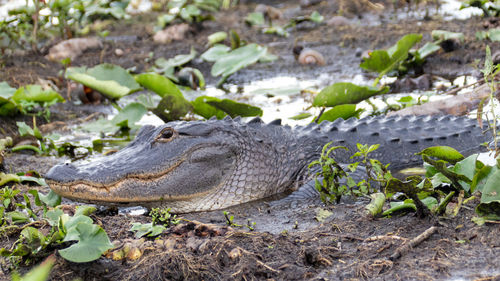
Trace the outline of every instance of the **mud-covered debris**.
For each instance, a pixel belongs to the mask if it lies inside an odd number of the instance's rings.
[[[183,40],[185,37],[190,28],[188,24],[184,23],[180,24],[173,25],[163,30],[157,32],[153,37],[154,42],[156,43],[163,44],[167,44],[173,41],[176,41]]]
[[[374,260],[368,260],[357,265],[355,269],[356,275],[358,277],[364,278],[367,279],[376,277],[382,273],[392,268],[393,266],[393,262],[388,260],[380,259],[376,259]]]
[[[96,37],[89,37],[85,38],[74,38],[63,41],[50,48],[49,53],[44,57],[47,59],[53,61],[58,62],[66,58],[73,60],[80,55],[85,51],[92,48],[101,48],[102,44],[100,40]]]
[[[145,249],[153,249],[153,242],[147,241],[143,238],[139,239],[127,239],[123,241],[113,241],[114,247],[103,255],[108,258],[115,260],[123,260],[125,259],[130,261],[134,261],[139,259],[143,254]]]
[[[195,221],[191,221],[191,222],[180,224],[167,230],[169,234],[170,233],[175,234],[184,237],[190,237],[194,236],[203,237],[210,237],[221,236],[225,235],[229,231],[233,229],[228,226],[221,226],[213,224],[206,224]]]
[[[305,249],[304,249],[303,253],[304,263],[307,264],[317,267],[318,266],[328,266],[332,265],[332,261],[323,256],[320,249],[316,247],[309,247]]]
[[[271,20],[277,20],[283,18],[283,16],[282,12],[278,9],[271,6],[266,5],[262,4],[260,4],[256,6],[255,11],[256,12],[264,14],[267,17]]]
[[[328,26],[343,26],[350,25],[350,21],[345,17],[341,16],[335,16],[331,17],[326,23]]]

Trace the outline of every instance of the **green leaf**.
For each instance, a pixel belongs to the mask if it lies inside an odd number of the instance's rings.
[[[228,36],[226,32],[220,31],[212,34],[207,37],[208,43],[210,46],[225,40],[227,37]]]
[[[197,54],[196,50],[192,47],[189,54],[181,54],[167,60],[163,58],[160,58],[155,61],[155,64],[154,71],[158,73],[167,73],[171,72],[173,73],[174,68],[177,67],[181,66],[189,62],[195,58]]]
[[[422,59],[439,50],[441,47],[435,43],[431,42],[427,42],[425,45],[418,49],[418,53],[421,60]]]
[[[265,22],[264,14],[260,12],[251,12],[253,13],[249,13],[245,19],[245,22],[253,26],[262,26],[266,23]]]
[[[138,122],[147,111],[143,104],[138,103],[134,102],[129,104],[120,111],[113,119],[109,120],[105,118],[101,118],[94,122],[82,125],[82,129],[92,132],[114,132],[121,128],[134,128],[139,127],[134,124]]]
[[[142,86],[154,92],[160,96],[160,97],[164,97],[168,95],[174,96],[183,97],[182,93],[177,87],[174,83],[167,78],[161,75],[154,73],[146,73],[140,74],[135,76],[137,82]]]
[[[29,245],[32,249],[36,249],[42,246],[44,243],[46,239],[45,235],[40,231],[37,229],[33,227],[26,227],[21,231],[21,235],[24,239],[24,242]]]
[[[465,38],[463,33],[446,31],[444,30],[433,30],[431,33],[432,38],[437,41],[441,41],[453,39],[459,40],[459,42],[463,43],[465,39]]]
[[[68,68],[66,72],[67,77],[99,92],[111,99],[117,99],[134,92],[140,90],[140,86],[130,74],[124,69],[119,66],[111,64],[101,64],[86,70],[83,68]]]
[[[310,20],[316,23],[321,23],[324,19],[324,18],[319,12],[315,11],[309,16],[309,18]]]
[[[84,216],[88,216],[97,210],[97,208],[93,206],[83,205],[82,206],[78,206],[76,207],[76,211],[74,215],[75,216],[83,215]]]
[[[5,82],[0,82],[0,98],[2,98],[6,100],[10,99],[16,91],[16,89],[11,87],[10,87],[8,83],[4,81]],[[1,104],[1,99],[0,102]]]
[[[386,199],[385,194],[381,192],[377,192],[370,195],[371,200],[370,203],[365,206],[365,210],[366,209],[368,214],[372,216],[375,216],[382,212],[382,210],[384,203]]]
[[[52,190],[50,190],[46,195],[39,193],[39,196],[40,200],[48,206],[53,207],[57,206],[61,204],[61,197]]]
[[[47,220],[51,226],[56,226],[60,223],[59,222],[60,217],[65,213],[60,209],[53,209],[47,211],[44,216]]]
[[[362,109],[356,110],[356,105],[354,104],[343,104],[334,107],[331,109],[323,113],[317,123],[320,123],[326,120],[331,122],[339,118],[346,120],[352,117],[359,117],[359,115],[362,111]]]
[[[16,122],[16,124],[18,128],[18,133],[19,131],[20,136],[34,136],[34,132],[33,129],[24,122]]]
[[[135,232],[135,237],[138,238],[148,235],[150,237],[159,236],[165,229],[166,231],[166,227],[162,225],[154,225],[151,223],[144,224],[140,223],[132,223],[132,227],[131,227],[130,231]]]
[[[359,66],[370,71],[378,72],[380,76],[384,75],[390,71],[396,69],[402,61],[406,59],[411,48],[422,39],[422,34],[409,34],[404,36],[394,45],[385,51],[386,50],[376,50],[370,53],[370,57],[364,60]]]
[[[453,168],[452,171],[458,174],[464,175],[465,176],[470,179],[474,179],[473,178],[476,172],[476,163],[478,155],[479,154],[473,154],[463,160],[456,163]],[[469,184],[463,181],[459,181],[462,187],[465,191],[470,192],[471,188],[471,184]]]
[[[24,223],[29,221],[29,219],[28,215],[18,211],[17,211],[6,212],[5,216],[12,221],[12,224]]]
[[[207,119],[208,119],[214,116],[218,119],[220,119],[224,118],[227,114],[223,111],[207,103],[208,100],[218,100],[217,98],[206,96],[201,96],[192,101],[191,103],[194,113],[195,113]]]
[[[500,220],[500,172],[498,169],[494,174],[489,177],[483,189],[481,198],[480,203],[476,208],[476,212],[481,216],[486,217],[492,219]]]
[[[219,44],[215,44],[215,45],[203,53],[200,57],[204,60],[208,62],[214,62],[225,55],[227,55],[231,49],[230,47],[225,45]]]
[[[308,118],[312,116],[312,115],[313,114],[305,112],[307,113],[301,113],[289,118],[289,119],[296,120],[300,120]]]
[[[55,91],[51,89],[43,90],[40,85],[27,85],[24,87],[22,87],[16,90],[12,97],[12,100],[19,104],[22,101],[35,102],[42,103],[47,102],[51,102],[55,100],[59,102],[65,102],[64,98]]]
[[[67,237],[70,235],[68,235],[64,238],[63,242],[77,240],[77,243],[65,249],[59,250],[60,255],[67,260],[74,262],[89,262],[98,259],[104,252],[113,247],[105,231],[97,225],[86,223],[78,223],[75,228],[75,230],[78,234],[78,236]]]
[[[439,159],[447,161],[453,164],[464,159],[464,156],[455,149],[448,146],[433,146],[435,147],[430,147],[425,149],[418,153],[415,154],[420,155],[426,155],[431,157],[435,157]]]
[[[56,260],[52,255],[51,257],[49,257],[43,262],[39,265],[32,269],[18,280],[19,281],[44,281],[49,279],[50,272]]]
[[[0,172],[0,186],[1,186],[7,183],[12,181],[15,182],[21,182],[18,175],[12,174],[6,174],[2,172]]]
[[[242,103],[239,103],[229,99],[224,99],[222,100],[214,98],[216,99],[209,99],[204,102],[226,113],[232,117],[241,116],[241,117],[256,116],[262,116],[263,112],[259,107],[257,107]]]
[[[482,192],[489,178],[493,175],[499,170],[497,166],[489,166],[485,165],[477,171],[472,180],[471,187],[471,193],[475,191],[476,189]]]
[[[268,48],[260,46],[256,44],[252,43],[247,45],[243,47],[238,48],[220,57],[219,58],[212,67],[211,72],[211,76],[221,76],[226,77],[245,67],[250,65],[258,61],[262,56],[266,54]]]
[[[361,86],[346,82],[340,82],[326,87],[315,97],[313,102],[313,106],[324,106],[331,107],[344,104],[355,104],[376,95],[388,93],[389,88],[387,87],[380,88],[368,86]]]

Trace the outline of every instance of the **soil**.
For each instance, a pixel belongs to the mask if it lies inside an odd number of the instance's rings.
[[[81,264],[71,263],[60,257],[55,249],[45,254],[55,254],[57,262],[51,274],[51,280],[184,280],[459,280],[500,280],[500,224],[488,223],[480,227],[471,221],[477,202],[471,201],[464,205],[455,217],[451,215],[437,218],[419,219],[411,213],[385,218],[370,218],[364,211],[365,199],[328,206],[314,200],[289,203],[269,200],[241,205],[228,209],[235,223],[243,226],[228,226],[222,211],[184,214],[180,224],[171,228],[157,239],[135,239],[129,229],[132,222],[151,222],[151,217],[139,216],[102,207],[93,216],[117,245],[132,243],[142,253],[134,259],[112,260],[113,252],[93,262]],[[367,10],[361,1],[347,2],[319,1],[314,5],[300,8],[299,1],[271,2],[286,16],[307,15],[317,9],[327,20],[343,9],[350,24],[338,26],[299,24],[288,38],[263,34],[242,21],[256,6],[257,2],[247,1],[230,10],[215,14],[215,21],[194,25],[185,39],[162,45],[152,43],[152,30],[157,13],[138,15],[110,26],[110,36],[104,41],[103,48],[90,50],[72,61],[74,66],[92,66],[106,61],[126,68],[135,67],[136,73],[148,69],[156,58],[187,54],[192,46],[200,53],[204,51],[207,36],[217,31],[235,29],[243,40],[268,46],[280,59],[272,63],[252,65],[231,76],[229,82],[238,85],[261,79],[283,75],[308,79],[327,74],[329,84],[361,75],[373,79],[359,68],[360,53],[367,50],[389,47],[407,33],[423,33],[425,42],[430,40],[430,31],[439,29],[465,33],[465,41],[449,52],[441,51],[429,57],[420,72],[449,79],[464,75],[479,76],[479,71],[470,65],[475,61],[483,59],[486,42],[475,39],[475,33],[484,29],[485,20],[481,18],[445,21],[436,13],[424,19],[409,14],[415,7],[403,7],[394,12],[391,1],[385,3],[386,9],[378,12]],[[44,58],[43,54],[26,53],[1,57],[0,81],[7,81],[13,88],[36,82],[39,78],[52,81],[62,93],[67,93],[67,82],[60,77],[61,66]],[[78,105],[69,102],[51,107],[52,117],[44,130],[70,133],[69,126],[87,121],[89,115],[110,113],[111,105]],[[63,160],[59,158],[10,153],[5,156],[4,169],[9,172],[37,171],[42,175],[53,165]],[[325,55],[326,65],[321,67],[300,65],[295,61],[292,50],[298,44],[315,49]],[[390,259],[398,248],[433,226],[437,227],[437,231],[397,259]],[[31,117],[0,118],[0,137],[16,135],[15,121],[33,122]],[[203,71],[209,85],[218,81],[209,75],[210,64],[195,59],[190,65]],[[8,248],[18,238],[18,232],[1,237],[0,246]],[[11,268],[7,260],[3,260],[1,278],[8,279]],[[64,200],[66,212],[72,212],[78,203]],[[320,222],[317,213],[327,209],[333,214]],[[500,49],[498,43],[488,42],[493,52]],[[32,266],[22,264],[18,271],[27,272]],[[42,118],[37,118],[37,125],[48,123]],[[245,225],[256,222],[253,232]],[[115,49],[123,49],[124,55],[116,55]],[[18,185],[22,191],[33,187]],[[72,93],[71,102],[79,99]]]

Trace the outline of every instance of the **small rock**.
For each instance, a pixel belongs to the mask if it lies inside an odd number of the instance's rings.
[[[159,31],[154,35],[153,39],[155,43],[165,44],[169,43],[173,41],[183,40],[184,39],[186,34],[189,30],[189,25],[185,23],[181,23],[183,24],[179,24],[171,26],[164,30]]]
[[[363,50],[360,48],[356,48],[355,52],[355,56],[357,57],[361,57],[363,53]]]
[[[117,48],[116,50],[115,48],[115,55],[118,56],[122,56],[124,53],[125,52],[121,49]]]
[[[345,17],[341,16],[334,16],[325,23],[329,26],[343,26],[350,25],[350,21]]]
[[[67,40],[61,42],[50,48],[48,55],[45,56],[46,59],[53,61],[58,62],[66,58],[70,58],[72,60],[82,54],[85,50],[93,48],[98,48],[102,47],[101,41],[96,37],[90,37],[86,38],[74,38]]]

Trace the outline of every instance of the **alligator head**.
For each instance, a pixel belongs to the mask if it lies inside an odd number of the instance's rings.
[[[162,206],[169,207],[176,212],[199,211],[217,209],[265,197],[283,191],[278,180],[280,173],[275,162],[279,157],[276,151],[269,142],[262,139],[257,129],[244,123],[228,119],[223,121],[215,120],[204,122],[171,122],[158,127],[148,126],[143,127],[134,141],[126,147],[112,155],[102,157],[88,163],[62,164],[53,167],[46,175],[47,184],[58,194],[67,198],[99,204],[117,205],[130,204],[148,206]],[[274,184],[276,188],[272,191],[268,188],[263,188],[262,184]]]

